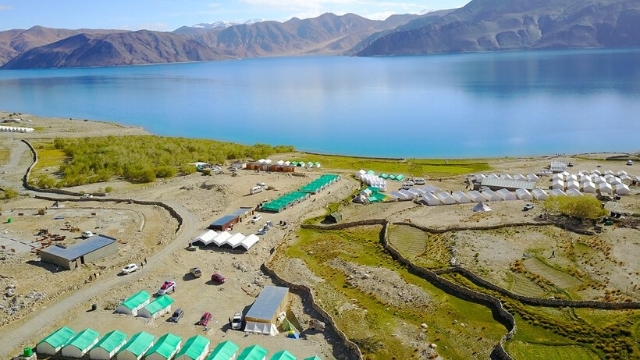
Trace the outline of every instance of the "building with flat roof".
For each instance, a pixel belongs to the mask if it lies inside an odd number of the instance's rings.
[[[531,190],[535,188],[536,184],[535,182],[518,180],[512,180],[496,178],[490,178],[486,177],[488,178],[484,178],[480,184],[474,184],[474,189],[477,190],[481,188],[487,188],[491,190],[496,191],[501,189],[505,189],[510,191],[514,191],[518,189],[522,189]]]
[[[52,246],[45,249],[40,253],[41,261],[57,265],[66,269],[72,270],[79,266],[117,253],[117,239],[103,235],[95,235],[75,245],[68,247],[57,245]]]
[[[289,295],[289,290],[287,287],[265,286],[254,303],[245,316],[245,332],[250,332],[275,336],[279,333],[277,329],[277,323],[279,315],[285,312],[288,303]]]
[[[241,222],[246,218],[254,214],[253,208],[249,207],[242,207],[229,214],[224,216],[216,220],[209,225],[208,229],[212,230],[221,231],[231,230],[236,223]]]

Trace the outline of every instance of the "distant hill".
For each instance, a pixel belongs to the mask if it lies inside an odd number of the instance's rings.
[[[381,36],[358,52],[358,56],[393,55],[412,55],[436,53],[540,49],[563,48],[607,48],[640,46],[640,0],[473,0],[462,8],[453,11],[420,27],[401,29]]]
[[[214,60],[228,58],[213,49],[204,46],[196,41],[187,39],[175,34],[142,30],[134,32],[125,32],[97,35],[83,33],[46,45],[31,49],[13,58],[1,67],[5,69],[48,68],[62,67],[110,66],[144,64]]]

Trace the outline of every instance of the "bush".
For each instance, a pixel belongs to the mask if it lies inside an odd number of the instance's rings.
[[[543,208],[547,211],[553,213],[559,213],[563,215],[575,217],[581,219],[597,219],[608,214],[607,212],[602,206],[600,202],[597,198],[589,196],[567,197],[569,196],[552,196],[543,202]]]
[[[110,186],[106,186],[108,187],[105,187],[104,191],[107,193],[111,193],[113,190],[114,189]]]
[[[18,196],[18,192],[14,189],[8,187],[3,189],[5,197],[5,198],[10,199],[14,198]]]

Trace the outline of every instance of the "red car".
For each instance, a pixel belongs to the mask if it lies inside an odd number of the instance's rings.
[[[211,276],[211,281],[214,283],[218,283],[220,284],[225,283],[226,280],[225,277],[220,274],[216,273]]]
[[[206,326],[207,326],[210,321],[212,317],[211,313],[207,312],[205,312],[202,316],[197,325]]]

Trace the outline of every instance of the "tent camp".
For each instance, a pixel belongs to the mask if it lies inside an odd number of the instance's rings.
[[[533,195],[534,199],[539,200],[545,200],[549,197],[548,193],[545,190],[537,188],[531,191],[532,195]]]
[[[619,184],[617,185],[616,186],[616,194],[619,195],[628,195],[630,194],[630,190],[628,186],[625,184]]]
[[[491,211],[491,208],[489,206],[482,202],[479,203],[478,203],[473,207],[473,211],[476,212],[486,212]]]
[[[564,180],[554,179],[551,186],[551,189],[557,189],[564,190],[565,186]]]
[[[149,293],[143,290],[128,298],[116,308],[117,313],[127,314],[131,315],[136,316],[138,315],[138,311],[148,305],[151,299]]]
[[[443,191],[435,193],[435,195],[442,203],[447,205],[456,204],[457,202],[449,193]]]
[[[65,326],[65,327],[60,328],[55,331],[47,336],[36,345],[36,353],[44,355],[55,355],[72,339],[75,334],[75,331]]]
[[[209,350],[210,340],[200,335],[197,335],[190,338],[186,341],[184,346],[179,350],[175,357],[175,360],[203,360],[207,354]]]
[[[515,193],[516,193],[517,198],[521,200],[533,200],[533,196],[528,190],[524,189],[516,189]]]
[[[149,318],[156,319],[165,314],[171,312],[171,307],[174,301],[170,296],[165,294],[157,298],[146,306],[138,311],[138,315],[145,318]]]
[[[175,354],[180,350],[182,339],[174,334],[168,333],[159,338],[151,348],[147,352],[145,355],[145,360],[167,360],[172,359]]]
[[[90,359],[99,360],[108,360],[112,359],[115,355],[125,344],[127,340],[127,335],[119,330],[113,330],[102,337],[94,347],[89,351],[89,355]]]
[[[268,358],[266,357],[268,350],[258,345],[251,345],[243,350],[238,357],[237,360],[265,360]]]
[[[422,198],[422,202],[430,206],[440,205],[441,203],[440,199],[433,194],[431,193],[425,193]]]
[[[240,347],[231,341],[227,340],[218,344],[211,353],[205,360],[230,360],[235,359]]]
[[[208,230],[197,238],[190,242],[194,245],[201,245],[206,246],[210,244],[217,235],[218,233],[212,230]]]
[[[613,190],[611,185],[605,182],[598,184],[600,194],[605,195],[611,195]]]
[[[584,195],[579,191],[580,190],[573,188],[571,188],[566,191],[566,195],[571,197],[582,196]]]
[[[608,180],[609,184],[613,185],[613,186],[621,184],[622,182],[621,178],[617,177],[612,177],[609,181]]]
[[[472,201],[471,200],[464,192],[460,191],[456,191],[454,193],[453,191],[452,197],[460,204],[469,203]]]
[[[74,358],[82,358],[98,341],[100,337],[99,333],[92,329],[88,328],[76,334],[62,349],[61,353],[63,357]]]
[[[479,203],[486,201],[487,201],[487,198],[485,197],[479,192],[475,190],[473,190],[468,192],[468,195],[472,202]]]
[[[516,200],[517,198],[515,195],[506,189],[500,189],[496,191],[496,194],[506,201],[512,200]]]
[[[560,189],[552,189],[549,191],[549,195],[552,196],[563,196],[567,195]]]
[[[154,340],[154,336],[150,334],[143,331],[133,335],[129,341],[120,349],[116,356],[116,360],[140,360],[145,354],[153,345]]]
[[[277,329],[277,320],[279,315],[285,311],[288,303],[289,295],[289,290],[287,287],[265,286],[245,316],[245,332],[257,333],[276,336],[279,333]]]
[[[591,181],[590,180],[582,183],[582,191],[585,193],[595,193],[596,188],[595,184]]]
[[[567,189],[574,189],[579,190],[580,188],[580,183],[576,180],[572,179],[572,180],[567,181],[566,186]]]
[[[488,190],[482,190],[482,195],[489,201],[502,201],[503,199],[497,194],[494,191],[486,189]]]
[[[296,360],[297,358],[292,354],[286,350],[282,350],[277,352],[270,357],[270,360]]]

